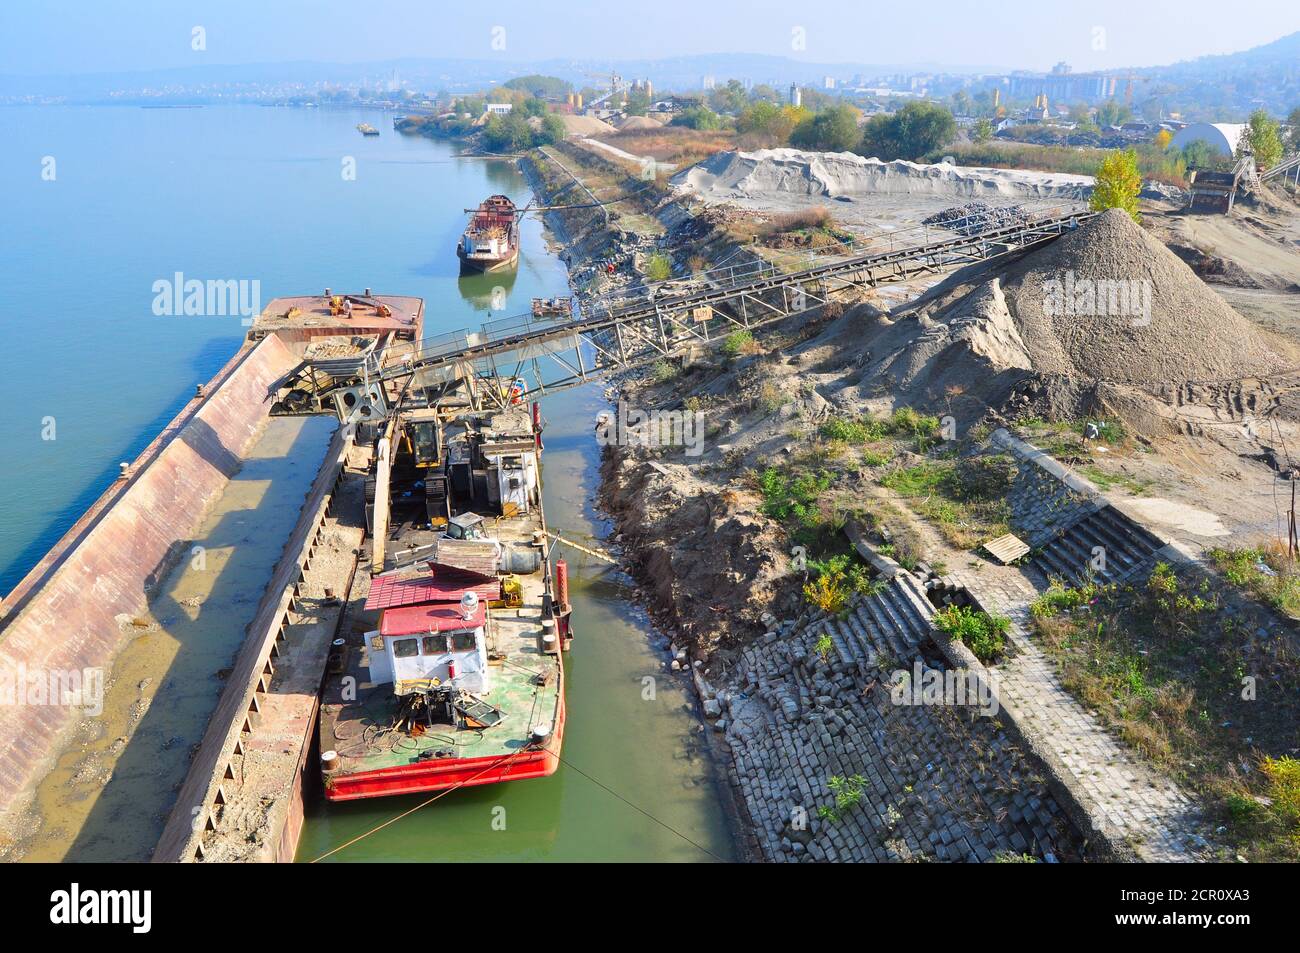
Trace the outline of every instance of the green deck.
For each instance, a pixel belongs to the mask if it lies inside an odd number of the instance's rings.
[[[489,609],[486,635],[489,652],[489,690],[481,697],[503,712],[502,722],[484,730],[459,729],[437,723],[422,736],[388,730],[401,704],[390,683],[370,683],[365,632],[378,629],[379,611],[352,613],[353,624],[349,627],[347,659],[343,672],[327,676],[323,691],[320,721],[322,750],[336,749],[341,763],[334,776],[344,776],[416,763],[421,752],[451,749],[460,758],[499,757],[526,746],[534,726],[544,723],[557,726],[563,677],[560,657],[540,652],[537,635],[542,621],[543,576],[541,572],[519,577],[523,587],[523,607]],[[499,521],[494,531],[502,540],[526,540],[539,524],[532,516]],[[366,566],[359,566],[352,593],[357,603],[364,603],[370,581]],[[420,545],[430,533],[414,532],[402,535],[401,546]],[[356,687],[356,700],[346,702],[342,695],[348,677]],[[544,685],[537,685],[537,674],[550,674]]]

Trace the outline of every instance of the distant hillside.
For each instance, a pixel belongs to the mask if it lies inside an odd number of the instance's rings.
[[[1136,75],[1150,79],[1134,97],[1158,98],[1166,109],[1181,110],[1192,118],[1212,120],[1239,120],[1252,109],[1263,107],[1276,115],[1286,115],[1300,104],[1300,31],[1264,45],[1237,53],[1209,56],[1171,65],[1134,70]]]

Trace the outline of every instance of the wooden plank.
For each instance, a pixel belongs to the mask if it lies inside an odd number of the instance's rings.
[[[999,562],[1004,565],[1008,565],[1030,552],[1029,546],[1013,534],[1009,533],[983,543],[983,548]]]

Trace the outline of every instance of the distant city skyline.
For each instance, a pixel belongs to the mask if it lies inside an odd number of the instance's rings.
[[[1199,0],[1176,4],[1102,0],[1066,4],[1008,0],[983,9],[958,0],[931,0],[922,11],[910,4],[872,5],[805,0],[798,5],[770,0],[706,5],[675,0],[619,7],[587,0],[556,4],[507,0],[471,11],[420,0],[277,0],[206,0],[188,3],[158,0],[50,0],[31,7],[8,3],[0,11],[0,74],[67,75],[205,66],[313,62],[348,64],[411,58],[501,59],[503,64],[558,59],[627,60],[730,53],[766,54],[815,63],[1048,70],[1062,60],[1078,72],[1161,65],[1208,55],[1243,51],[1300,29],[1300,12],[1276,0],[1237,3],[1231,17],[1221,17],[1222,4]]]

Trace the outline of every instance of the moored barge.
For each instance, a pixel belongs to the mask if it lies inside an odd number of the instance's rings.
[[[519,252],[519,212],[514,203],[505,195],[497,194],[486,199],[473,212],[457,247],[462,272],[488,272],[510,268],[517,264]]]
[[[319,724],[322,774],[326,798],[335,801],[440,790],[551,775],[558,768],[565,721],[565,688],[562,655],[571,640],[566,568],[562,560],[552,567],[541,497],[540,413],[505,399],[493,410],[444,396],[435,406],[399,409],[376,443],[368,518],[377,541],[373,578],[363,566],[360,587],[369,586],[360,622],[334,644],[323,689]]]

